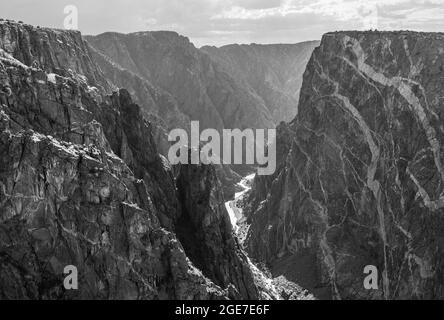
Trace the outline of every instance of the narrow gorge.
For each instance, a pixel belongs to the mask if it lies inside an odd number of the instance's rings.
[[[0,299],[311,299],[310,295],[284,278],[272,279],[254,266],[238,242],[224,204],[224,194],[217,168],[211,165],[171,165],[158,149],[158,138],[155,134],[164,125],[157,121],[158,114],[148,106],[171,108],[159,112],[175,113],[177,109],[176,98],[137,75],[130,73],[107,59],[116,72],[135,80],[129,84],[142,84],[135,99],[145,102],[139,106],[133,99],[134,94],[114,83],[115,78],[106,76],[96,59],[105,59],[84,40],[79,32],[35,27],[27,24],[1,20],[0,25],[0,130],[1,167],[0,165]],[[80,274],[78,290],[71,291],[63,289],[64,267],[74,265]]]
[[[188,38],[171,31],[122,33],[110,32],[84,37],[80,32],[47,28],[1,19],[0,32],[0,299],[282,300],[349,299],[444,299],[444,176],[442,144],[444,140],[444,34],[403,31],[346,31],[326,33],[321,40],[294,44],[205,46],[198,49]],[[277,168],[273,175],[256,175],[254,165],[172,164],[166,159],[170,145],[167,135],[174,128],[188,129],[191,121],[199,121],[203,129],[276,129]],[[76,265],[79,275],[79,290],[63,289],[64,266]],[[363,286],[365,266],[374,266],[378,271],[377,289],[369,290]]]

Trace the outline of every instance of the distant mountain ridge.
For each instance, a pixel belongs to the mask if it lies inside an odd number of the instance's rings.
[[[203,127],[222,128],[269,128],[282,121],[291,121],[297,108],[299,92],[302,82],[302,75],[312,51],[320,41],[312,41],[295,44],[257,45],[229,45],[219,48],[206,46],[198,49],[185,37],[170,31],[148,31],[125,34],[109,32],[94,36],[84,37],[93,48],[110,59],[109,61],[127,70],[167,92],[175,99],[182,114],[192,120],[199,120]],[[108,68],[102,65],[106,74]]]
[[[179,110],[191,120],[199,120],[202,128],[213,128],[219,130],[226,128],[270,128],[274,126],[270,113],[261,100],[252,92],[239,83],[228,74],[222,71],[220,66],[213,61],[209,56],[193,46],[186,37],[181,36],[174,32],[158,31],[154,32],[139,32],[127,34],[111,33],[106,33],[96,36],[90,36],[84,37],[90,45],[113,60],[119,65],[127,69],[172,95],[178,103]]]
[[[277,124],[282,121],[290,121],[296,114],[303,73],[310,57],[315,47],[319,45],[320,41],[310,41],[294,44],[276,44],[264,45],[260,44],[242,45],[226,45],[219,48],[207,46],[200,48],[209,54],[213,59],[223,66],[227,72],[253,90],[264,102],[271,114],[275,123]]]

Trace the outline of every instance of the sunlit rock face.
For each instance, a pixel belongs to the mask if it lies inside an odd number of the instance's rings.
[[[82,38],[81,33],[76,31],[67,32],[62,30],[36,27],[27,24],[4,21],[0,23],[0,48],[7,52],[26,65],[35,68],[41,68],[49,72],[54,72],[68,77],[74,73],[84,76],[84,80],[88,81],[98,88],[109,93],[113,87],[100,71],[95,63],[91,58],[89,48]]]
[[[241,45],[236,44],[223,46],[219,48],[215,47],[206,46],[200,49],[206,52],[231,75],[256,94],[263,102],[273,117],[273,121],[277,124],[281,121],[288,121],[294,118],[297,112],[297,108],[298,100],[302,83],[302,77],[307,63],[315,47],[319,45],[319,41],[311,41],[294,44],[279,44],[263,45],[259,44]]]
[[[313,53],[304,75],[298,114],[291,123],[279,126],[277,143],[278,169],[272,177],[259,177],[255,180],[248,209],[251,226],[246,244],[251,257],[269,264],[275,273],[284,273],[313,290],[320,297],[343,299],[354,298],[393,299],[416,298],[444,298],[443,266],[444,190],[443,145],[444,141],[443,112],[444,34],[404,32],[337,32],[324,35],[321,44]],[[378,290],[365,290],[363,283],[365,276],[363,270],[366,265],[374,265],[379,269]]]

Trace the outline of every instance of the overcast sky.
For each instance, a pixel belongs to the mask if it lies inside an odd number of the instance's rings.
[[[9,1],[1,0],[0,17],[19,20],[35,25],[62,28],[65,16],[63,10],[66,5],[73,4],[78,8],[78,25],[83,34],[96,34],[108,31],[129,32],[151,30],[173,30],[188,37],[196,46],[209,45],[221,45],[229,43],[294,43],[306,40],[320,39],[323,33],[330,31],[356,29],[405,29],[429,31],[444,31],[444,0],[282,0],[107,0],[17,0]]]

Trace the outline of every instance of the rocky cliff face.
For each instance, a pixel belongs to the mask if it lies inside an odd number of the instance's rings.
[[[302,83],[302,77],[309,59],[315,47],[319,45],[319,41],[312,41],[295,44],[286,44],[264,45],[253,44],[249,45],[229,45],[218,48],[209,46],[200,48],[206,52],[232,76],[249,88],[259,96],[271,114],[275,123],[277,124],[282,121],[289,121],[294,118],[297,112],[297,108],[300,90]]]
[[[149,120],[153,127],[153,134],[160,153],[164,155],[168,155],[168,149],[170,145],[168,141],[168,133],[171,129],[178,128],[183,128],[189,132],[190,119],[180,111],[176,99],[169,93],[154,85],[146,79],[129,70],[124,68],[104,54],[91,46],[88,46],[94,60],[99,66],[104,75],[115,87],[127,89],[137,104],[140,105],[144,117]]]
[[[2,52],[0,65],[3,88],[10,88],[2,95],[1,170],[1,199],[0,266],[2,271],[0,297],[11,299],[54,299],[77,298],[127,299],[186,298],[194,297],[201,298],[222,297],[223,293],[190,264],[180,244],[172,233],[161,227],[158,217],[166,217],[169,211],[155,204],[155,199],[168,184],[158,185],[147,171],[138,178],[122,159],[135,160],[130,164],[138,167],[137,160],[148,166],[161,165],[154,149],[145,149],[151,159],[141,159],[127,142],[131,136],[122,123],[113,128],[103,127],[94,114],[103,113],[105,118],[117,120],[126,108],[134,108],[124,91],[99,104],[79,82],[56,76],[55,83],[48,80],[48,74],[42,70],[30,68]],[[63,268],[67,265],[75,265],[80,273],[79,290],[69,291],[62,290]],[[129,112],[128,116],[134,126],[138,118]]]
[[[289,125],[280,125],[277,143],[279,168],[273,176],[256,178],[249,204],[250,233],[246,243],[249,252],[254,258],[267,262],[275,273],[284,274],[313,289],[319,297],[392,299],[415,298],[444,298],[442,229],[444,224],[443,195],[444,178],[442,145],[444,141],[443,114],[444,34],[397,32],[339,32],[326,34],[312,55],[304,76],[298,115]],[[365,265],[375,265],[379,271],[378,290],[366,290],[362,284],[365,276],[363,272]]]
[[[285,293],[289,285],[274,284],[253,266],[245,264],[245,254],[237,247],[229,226],[225,224],[227,213],[214,208],[214,199],[205,193],[199,198],[203,203],[195,217],[189,206],[192,202],[180,186],[186,186],[191,190],[198,190],[203,183],[216,195],[221,195],[214,172],[205,170],[193,177],[186,175],[187,168],[180,169],[179,186],[167,160],[158,153],[151,126],[144,118],[144,112],[124,89],[106,95],[112,87],[92,58],[79,33],[38,28],[10,22],[0,22],[0,267],[0,298],[17,299],[218,299],[231,297],[246,298],[281,298],[280,291]],[[183,215],[194,217],[192,221],[197,232],[211,231],[222,236],[212,239],[200,234],[195,235],[206,242],[200,254],[216,255],[223,269],[217,271],[218,266],[210,261],[196,267],[199,261],[188,248],[200,247],[203,243],[186,242],[185,249],[180,242],[187,240],[180,231]],[[79,273],[79,290],[63,290],[63,267],[75,264]],[[210,228],[198,218],[219,222]]]
[[[232,226],[224,205],[224,200],[214,167],[202,165],[182,165],[179,170],[177,182],[179,195],[182,205],[182,215],[177,224],[177,234],[190,258],[201,271],[216,283],[223,287],[235,284],[232,289],[240,292],[233,292],[234,297],[247,297],[251,299],[257,299],[259,295],[258,291],[254,284],[253,277],[247,258],[240,248],[236,238],[231,236]],[[201,246],[195,246],[198,242]]]
[[[111,92],[112,86],[99,70],[91,57],[89,49],[83,40],[80,32],[66,32],[62,30],[34,27],[27,24],[2,21],[0,24],[0,48],[28,66],[36,68],[41,68],[51,73],[53,72],[69,76],[75,73],[84,77],[84,80],[95,86],[105,92]]]
[[[105,33],[94,37],[90,36],[85,38],[91,46],[107,56],[117,64],[159,87],[172,95],[176,100],[182,113],[192,120],[199,120],[202,128],[213,128],[217,129],[228,128],[269,128],[274,126],[269,110],[257,95],[228,74],[206,54],[193,46],[186,37],[181,36],[174,32],[158,31],[160,32],[141,32],[129,34]]]

